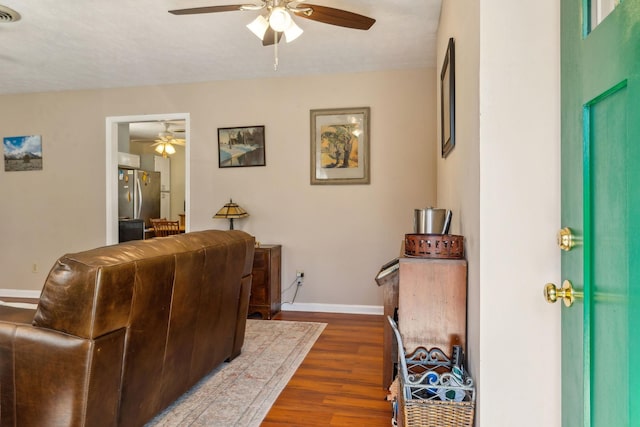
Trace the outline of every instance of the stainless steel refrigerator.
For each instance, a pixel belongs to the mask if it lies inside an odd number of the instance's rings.
[[[160,218],[160,172],[155,172],[133,169],[126,169],[118,168],[118,215],[120,220],[133,219],[140,219],[144,220],[144,228],[151,228],[150,218]]]

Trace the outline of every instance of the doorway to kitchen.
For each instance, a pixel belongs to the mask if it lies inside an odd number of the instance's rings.
[[[119,152],[131,153],[131,144],[137,145],[140,139],[148,139],[149,148],[142,151],[153,153],[158,141],[163,141],[159,134],[157,138],[149,135],[143,138],[137,132],[160,127],[158,134],[167,132],[172,134],[181,131],[178,139],[184,142],[183,152],[184,164],[179,170],[183,171],[183,175],[176,181],[184,181],[184,189],[180,188],[174,193],[181,196],[185,231],[189,231],[190,226],[190,113],[164,114],[106,117],[106,232],[105,241],[107,245],[118,243],[119,239],[119,221],[118,202],[119,188],[118,184],[119,168]],[[180,123],[179,129],[171,128]]]

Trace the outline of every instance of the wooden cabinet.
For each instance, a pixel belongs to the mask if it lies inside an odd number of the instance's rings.
[[[410,352],[420,345],[428,348],[439,347],[450,356],[453,345],[461,345],[466,352],[467,288],[467,261],[462,259],[399,258],[399,274],[397,285],[389,284],[384,288],[385,315],[391,315],[397,311],[398,325],[406,351]],[[393,379],[394,363],[397,357],[390,327],[385,318],[385,329],[383,339],[383,387],[387,388]]]
[[[270,318],[281,310],[281,245],[262,245],[255,248],[253,267],[252,274],[253,273],[248,315],[259,313],[263,319],[272,319]]]
[[[453,345],[460,345],[466,349],[466,291],[467,268],[465,260],[425,259],[406,258],[400,260],[400,270],[398,304],[398,324],[406,350],[410,351],[419,346],[438,347],[450,355]]]

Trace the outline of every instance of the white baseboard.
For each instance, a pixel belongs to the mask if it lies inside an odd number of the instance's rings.
[[[40,298],[41,290],[29,290],[7,289],[0,289],[0,298],[4,297],[17,298],[21,298],[38,299]]]
[[[281,307],[281,311],[295,311],[318,312],[334,313],[353,314],[383,315],[384,311],[383,306],[352,305],[334,304],[305,303],[283,303]]]

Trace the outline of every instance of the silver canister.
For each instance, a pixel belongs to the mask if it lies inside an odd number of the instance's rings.
[[[441,234],[446,233],[445,227],[448,228],[448,224],[446,224],[448,209],[428,208],[423,209],[414,209],[414,233],[419,234]]]

